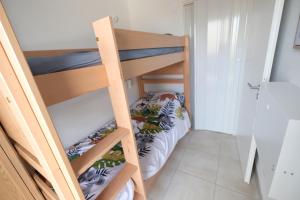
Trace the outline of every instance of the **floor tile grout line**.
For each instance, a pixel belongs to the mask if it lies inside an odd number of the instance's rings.
[[[184,157],[182,156],[180,160],[175,168],[174,173],[173,173],[171,178],[170,176],[170,180],[169,180],[166,188],[166,192],[164,194],[163,199],[167,198],[166,197],[166,193],[167,195],[170,186],[174,178],[175,174],[176,174],[181,163],[183,159],[183,158]],[[184,155],[185,150],[186,151],[185,149],[181,149],[183,152],[183,154]],[[179,143],[177,143],[173,151],[173,153],[175,149],[178,144]],[[189,134],[191,134],[190,132]],[[188,142],[189,144],[189,141]]]
[[[202,181],[212,184],[216,184],[215,181],[212,182],[201,177],[197,176],[195,176],[195,175],[190,173],[186,171],[181,170],[183,169],[179,169],[176,171],[180,171],[180,172],[193,177]]]
[[[237,152],[238,150],[237,137],[236,139],[235,137],[235,148]],[[240,155],[238,153],[238,159],[239,163],[241,163]],[[243,170],[241,164],[240,164],[240,168],[243,173]]]
[[[183,171],[180,169],[177,170],[180,171],[180,172],[189,176],[191,176],[196,179],[212,185],[214,187],[213,192],[213,200],[214,200],[216,185],[215,183],[214,183],[199,177],[193,175],[187,172]]]
[[[163,199],[165,199],[167,194],[172,181],[173,181],[173,179],[176,173],[176,169],[175,171],[172,175],[172,176],[168,182],[167,184],[165,193],[163,195]]]
[[[216,196],[216,184],[214,184],[213,196],[213,200],[215,200]]]
[[[217,168],[217,172],[216,176],[215,185],[214,195],[212,196],[214,196],[214,200],[215,200],[217,187],[217,183],[219,174],[220,166],[220,160],[221,154],[220,156],[221,150],[221,145],[222,141],[220,141],[218,155]]]
[[[244,197],[251,198],[249,199],[257,200],[257,198],[253,198],[252,196],[247,195],[247,194],[240,191],[235,190],[228,188],[227,187],[216,183],[216,186],[223,188],[225,190],[227,190],[234,193],[238,194]]]
[[[177,148],[179,147],[181,152],[180,153],[181,156],[179,158],[176,165],[174,167],[174,171],[171,175],[170,179],[167,183],[166,191],[165,192],[162,199],[166,199],[172,183],[174,180],[174,178],[179,172],[182,173],[209,184],[213,187],[211,191],[213,191],[212,196],[213,199],[215,200],[217,196],[217,188],[219,187],[229,192],[231,192],[235,194],[243,196],[243,197],[255,200],[257,200],[261,198],[257,196],[250,196],[251,194],[252,193],[248,194],[241,191],[229,188],[223,184],[223,185],[218,184],[218,178],[220,175],[221,161],[224,157],[221,155],[222,151],[222,146],[224,142],[227,138],[223,138],[223,136],[219,136],[214,138],[214,140],[217,140],[217,147],[215,148],[218,148],[217,153],[217,166],[216,177],[214,182],[210,181],[198,176],[191,173],[180,168],[181,165],[188,150],[189,151],[193,151],[196,153],[198,153],[197,149],[191,148],[186,148],[189,147],[192,141],[192,136],[198,134],[193,132],[189,132],[189,137],[183,144],[185,145],[178,145]],[[235,148],[237,151],[236,137],[234,137],[235,141]],[[211,154],[209,152],[205,152],[201,151],[201,153],[207,154]],[[237,160],[235,159],[234,159],[229,156],[228,159],[233,160]],[[240,163],[240,160],[237,161]],[[257,189],[256,186],[255,189]]]
[[[172,181],[173,181],[173,179],[177,171],[178,165],[176,169],[175,167],[174,173],[172,173],[172,174],[169,181],[168,182],[166,186],[166,190],[164,194],[163,195],[163,199],[165,199],[166,195],[167,194]]]
[[[248,195],[240,191],[234,190],[222,185],[218,184],[216,179],[216,186],[222,187],[222,188],[227,190],[241,195],[245,197],[252,198],[253,200],[253,197],[251,197]],[[221,147],[220,145],[219,154],[218,164],[217,179],[218,179],[220,168],[220,159],[225,157],[221,157]],[[234,160],[236,159],[233,159],[229,157],[227,159],[225,156],[226,159]],[[239,162],[240,164],[240,160],[237,160]],[[236,144],[236,140],[235,138],[235,142]],[[240,167],[241,169],[241,166]]]

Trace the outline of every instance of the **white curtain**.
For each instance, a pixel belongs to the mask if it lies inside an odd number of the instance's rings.
[[[195,44],[194,42],[195,55],[194,78],[195,110],[194,114],[195,120],[195,129],[200,129],[216,131],[227,133],[235,133],[236,127],[236,122],[240,96],[240,82],[242,78],[243,71],[242,64],[244,58],[246,41],[245,34],[248,14],[251,7],[251,0],[195,0],[194,6]]]

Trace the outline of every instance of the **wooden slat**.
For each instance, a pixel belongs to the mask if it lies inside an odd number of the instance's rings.
[[[87,48],[83,49],[65,49],[47,50],[41,50],[29,51],[25,51],[23,52],[26,57],[39,57],[44,56],[42,57],[53,56],[58,56],[63,55],[69,53],[79,52],[94,51],[98,51],[98,49],[96,48]]]
[[[90,168],[92,164],[101,159],[104,154],[106,153],[113,147],[123,139],[129,132],[129,130],[124,128],[119,127],[119,128],[114,131],[98,142],[95,146],[85,153],[80,157],[76,159],[71,162],[75,175],[78,177],[83,173],[89,168]]]
[[[121,63],[123,74],[124,80],[130,79],[150,72],[154,71],[173,64],[178,63],[184,60],[184,54],[183,52],[179,52],[177,53],[169,54],[151,57],[148,57],[140,59],[125,61]]]
[[[125,163],[125,165],[124,167],[117,175],[107,186],[97,198],[96,200],[114,200],[121,190],[130,179],[136,171],[137,169],[137,167],[129,163]]]
[[[187,36],[185,36],[185,43],[184,52],[185,58],[183,63],[184,81],[184,85],[185,103],[185,107],[187,110],[191,118],[192,116],[191,110],[190,93],[190,57],[190,52],[189,37]]]
[[[33,152],[33,150],[25,136],[22,131],[22,129],[19,123],[16,123],[16,119],[13,113],[10,108],[8,99],[5,96],[3,91],[5,90],[4,85],[1,84],[1,79],[0,82],[0,121],[3,127],[6,131],[7,135],[11,139],[20,144],[28,151]],[[2,57],[2,52],[0,49],[0,57]],[[3,60],[0,61],[1,62],[0,64],[6,64],[2,62],[4,61]]]
[[[49,179],[47,174],[40,164],[36,157],[29,152],[27,151],[19,145],[17,144],[14,145],[17,151],[22,158],[36,170],[42,175],[46,178]]]
[[[148,76],[167,75],[182,75],[183,73],[183,63],[185,62],[178,62],[180,63],[176,63],[167,67],[162,68],[145,74],[138,77],[137,78],[138,83],[139,95],[140,97],[144,96],[145,92],[145,86],[144,88],[145,81],[144,83],[143,78],[145,75]]]
[[[184,37],[180,36],[173,36],[162,34],[145,32],[128,30],[122,29],[115,29],[115,32],[119,50],[141,49],[148,48],[176,47],[184,46]],[[52,56],[57,56],[62,55],[68,53],[88,51],[96,51],[99,49],[93,48],[85,48],[83,49],[65,49],[47,50],[43,50],[25,51],[23,52],[26,57]]]
[[[184,80],[182,79],[144,79],[141,81],[145,84],[180,84],[184,83]]]
[[[5,64],[0,66],[0,84],[1,94],[6,100],[6,104],[8,107],[11,115],[9,119],[16,121],[21,130],[21,134],[24,135],[25,139],[20,145],[25,148],[23,144],[26,144],[34,149],[29,151],[34,153],[39,158],[39,162],[43,160],[49,162],[42,167],[47,170],[47,174],[53,177],[57,177],[61,176],[59,168],[57,165],[55,167],[55,159],[51,151],[47,148],[48,144],[44,137],[43,133],[42,133],[34,115],[33,114],[31,108],[28,103],[28,99],[24,95],[23,91],[17,80],[9,62],[8,61],[5,52],[0,44],[0,61]],[[40,152],[45,151],[45,156],[41,157]],[[62,188],[58,187],[58,191]],[[65,191],[61,193],[61,194],[65,194]],[[8,124],[9,127],[12,124]],[[15,129],[11,129],[12,131]]]
[[[0,199],[3,200],[33,200],[35,199],[30,192],[23,181],[11,162],[10,158],[8,157],[2,147],[0,145]]]
[[[39,75],[34,77],[39,89],[45,103],[48,106],[70,99],[79,96],[88,92],[91,92],[108,86],[107,76],[105,69],[102,65],[97,65],[97,66],[82,68],[74,70],[71,70],[53,73],[43,75]]]
[[[1,64],[0,71],[0,86],[1,94],[6,100],[6,104],[9,109],[5,111],[9,112],[7,114],[12,116],[13,122],[20,127],[20,135],[23,135],[25,140],[20,144],[24,147],[24,144],[28,143],[32,150],[29,152],[34,152],[44,169],[48,170],[48,175],[53,178],[50,180],[55,180],[54,177],[58,177],[62,175],[59,168],[56,164],[54,156],[49,148],[48,144],[43,135],[38,124],[29,104],[28,105],[28,100],[25,96],[24,92],[19,84],[3,50],[2,46],[0,45],[0,58],[1,63],[5,63],[5,65]],[[57,187],[57,191],[60,191],[60,189],[66,189],[67,184],[65,188],[61,185]],[[67,190],[64,190],[64,192],[61,192],[63,198],[66,193],[63,193]],[[15,124],[8,124],[8,126],[12,126]],[[41,156],[42,152],[46,156]],[[43,161],[45,165],[42,165],[41,161]],[[66,195],[68,199],[71,196]]]
[[[140,98],[144,96],[145,94],[145,89],[144,84],[142,78],[142,76],[138,76],[140,77],[137,77],[138,88],[139,92],[139,96]]]
[[[48,106],[73,98],[89,92],[91,92],[108,86],[107,76],[104,65],[98,65],[96,66],[59,72],[42,75],[39,75],[34,77],[44,101],[47,106]],[[145,58],[121,62],[125,80],[145,74],[182,61],[184,54],[181,52],[177,53]],[[178,66],[174,71],[179,72]]]
[[[114,29],[115,31],[116,38],[118,50],[126,50],[135,49],[152,48],[171,47],[175,47],[184,46],[184,37],[174,36],[167,35],[163,34],[152,33],[136,31],[120,29]]]
[[[143,200],[143,195],[142,197],[139,193],[135,192],[134,193],[134,200]]]
[[[5,153],[16,170],[26,185],[30,192],[35,198],[37,200],[41,200],[44,198],[43,197],[40,193],[39,189],[37,187],[28,171],[25,167],[20,157],[12,145],[10,141],[6,135],[0,124],[0,145],[3,149],[5,152]],[[1,109],[0,110],[3,108],[1,107],[0,106]]]
[[[179,62],[181,63],[178,63],[171,65],[167,67],[162,68],[158,70],[153,71],[147,74],[144,75],[168,75],[172,74],[177,75],[183,74],[183,62]]]
[[[42,194],[46,200],[52,200],[52,196],[49,196],[46,192],[42,191],[41,192]]]
[[[57,196],[53,190],[36,174],[34,174],[33,177],[36,182],[38,186],[46,197],[47,199],[52,200],[59,200]]]

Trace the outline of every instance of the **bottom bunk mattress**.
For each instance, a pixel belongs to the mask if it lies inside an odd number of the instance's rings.
[[[154,175],[160,170],[167,160],[174,148],[176,144],[188,131],[190,127],[190,121],[187,113],[183,106],[183,96],[173,93],[154,93],[140,99],[131,106],[131,114],[133,127],[134,129],[143,178],[146,180]],[[121,143],[119,143],[111,149],[108,153],[104,155],[102,159],[94,163],[93,166],[80,176],[78,180],[82,189],[86,199],[92,200],[96,198],[110,182],[113,178],[122,168],[125,161]],[[113,120],[90,135],[67,149],[66,152],[70,160],[74,160],[82,155],[102,139],[116,128],[116,124]],[[134,193],[134,184],[130,180],[116,198],[124,200],[133,199]]]

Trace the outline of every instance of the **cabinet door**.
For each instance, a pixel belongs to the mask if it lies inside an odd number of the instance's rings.
[[[265,187],[268,191],[271,185],[275,169],[277,165],[278,158],[280,154],[282,143],[285,133],[288,121],[287,117],[273,97],[269,92],[269,91],[262,87],[261,96],[258,103],[257,110],[257,116],[255,125],[254,129],[254,133],[256,141],[259,160],[260,169],[262,170],[263,177],[261,177],[263,183]]]
[[[1,146],[0,147],[0,194],[0,199],[3,200],[31,200],[35,199],[33,197],[24,183],[17,172],[7,156]]]

